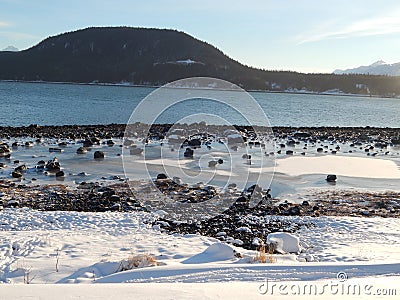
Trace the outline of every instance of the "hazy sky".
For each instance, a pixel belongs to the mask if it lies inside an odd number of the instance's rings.
[[[389,63],[400,62],[400,1],[396,0],[243,0],[203,0],[199,1],[181,0],[164,1],[160,0],[119,0],[113,1],[97,0],[0,0],[0,50],[12,44],[20,49],[25,49],[36,44],[46,37],[61,33],[91,26],[123,26],[169,28],[177,29],[214,45],[231,57],[245,64],[266,69],[291,70],[306,72],[331,72],[337,68],[346,68],[370,64],[381,59]]]

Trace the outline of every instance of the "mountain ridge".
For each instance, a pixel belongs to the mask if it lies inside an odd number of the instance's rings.
[[[247,66],[231,58],[212,45],[197,39],[183,32],[169,29],[118,27],[90,27],[49,37],[28,49],[16,52],[0,52],[0,80],[41,81],[87,83],[125,83],[135,85],[146,85],[159,86],[175,80],[191,77],[214,77],[229,81],[249,90],[310,92],[322,93],[328,91],[357,94],[378,95],[393,97],[400,95],[400,77],[377,76],[352,74],[348,75],[326,74],[307,74],[289,71],[268,71]]]
[[[400,63],[396,63],[390,64],[387,63],[382,60],[379,60],[367,66],[362,66],[343,70],[339,69],[336,70],[332,73],[339,74],[362,74],[379,75],[396,76],[400,76]]]

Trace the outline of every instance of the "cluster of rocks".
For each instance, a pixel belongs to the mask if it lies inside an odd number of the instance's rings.
[[[308,197],[312,198],[314,203],[317,203],[320,208],[318,212],[322,215],[339,216],[372,217],[392,217],[396,218],[400,217],[400,193],[396,192],[389,192],[375,193],[351,191],[324,191],[312,194]]]
[[[303,150],[307,150],[309,145],[316,146],[316,153],[327,153],[336,154],[342,150],[340,144],[347,144],[350,148],[347,153],[352,153],[360,150],[364,152],[369,156],[375,156],[379,153],[390,154],[387,150],[389,146],[400,146],[400,128],[382,128],[360,127],[355,128],[351,127],[327,127],[311,128],[307,127],[303,128],[279,127],[274,127],[274,133],[276,141],[285,141],[287,142],[278,144],[282,149],[286,146],[293,147],[304,142]],[[286,154],[293,154],[293,150],[287,150]],[[279,155],[283,150],[278,150]],[[305,151],[300,154],[305,155]]]
[[[9,145],[8,144],[1,141],[0,142],[0,158],[3,157],[7,158],[10,157],[11,150]]]
[[[101,212],[110,211],[132,211],[145,210],[133,197],[127,185],[122,185],[100,186],[99,184],[87,183],[83,183],[75,189],[70,189],[62,185],[31,186],[19,185],[10,182],[0,181],[0,208],[6,208],[10,207],[19,208],[26,207],[46,211],[57,211],[55,210],[68,211]]]
[[[400,128],[376,128],[368,127],[271,127],[277,140],[291,137],[298,141],[337,140],[335,141],[355,143],[359,142],[366,143],[373,143],[377,147],[384,147],[389,144],[400,145]],[[119,138],[123,137],[127,126],[126,124],[88,125],[41,126],[34,124],[29,126],[15,127],[0,127],[0,138],[21,137],[66,139],[82,139],[90,141],[95,137],[98,139],[111,139],[112,137]],[[200,124],[180,125],[181,129],[187,132],[199,130],[201,131],[207,128],[210,132],[222,134],[225,130],[235,128],[241,135],[243,141],[254,139],[256,137],[255,132],[262,133],[268,131],[268,128],[257,126],[238,126],[208,125],[199,123]],[[148,133],[147,138],[160,140],[165,138],[167,134],[174,124],[153,124],[150,126],[139,122],[128,126],[128,130],[135,133],[131,135],[139,136],[145,132]],[[297,141],[288,141],[289,144]]]
[[[88,139],[95,137],[102,139],[110,139],[113,137],[123,137],[126,125],[126,124],[91,125],[73,125],[51,126],[43,126],[32,124],[33,125],[18,127],[0,127],[0,138],[23,137],[30,137],[38,139],[42,138],[67,139]]]
[[[194,186],[184,185],[181,184],[181,180],[178,178],[169,179],[165,174],[159,174],[154,182],[155,186],[164,194],[172,198],[177,202],[184,203],[198,203],[206,201],[216,196],[217,192],[216,187],[208,185],[204,185],[200,183]]]
[[[172,234],[176,233],[183,234],[199,234],[213,237],[231,244],[253,250],[257,248],[269,233],[281,231],[290,232],[294,232],[305,226],[313,226],[312,222],[304,222],[299,219],[286,220],[279,218],[275,218],[271,215],[301,215],[301,209],[294,209],[299,206],[292,204],[284,203],[277,205],[273,204],[268,190],[264,192],[258,185],[253,185],[245,191],[241,193],[241,196],[227,209],[216,216],[205,220],[192,221],[184,222],[179,222],[165,218],[161,218],[153,222],[153,226]],[[261,200],[256,206],[251,207],[250,202],[257,192]]]

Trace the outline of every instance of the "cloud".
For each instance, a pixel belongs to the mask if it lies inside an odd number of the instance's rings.
[[[321,32],[315,32],[299,36],[296,37],[297,44],[301,44],[331,39],[342,39],[356,37],[374,36],[400,33],[400,20],[399,16],[400,12],[400,9],[398,9],[389,14],[379,16],[367,19],[359,20],[354,21],[346,25],[339,29],[329,31]]]
[[[11,24],[7,22],[1,21],[0,22],[0,27],[7,27],[11,26]]]

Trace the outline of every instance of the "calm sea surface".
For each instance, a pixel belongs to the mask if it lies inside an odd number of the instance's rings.
[[[111,86],[33,83],[0,82],[0,126],[20,126],[33,124],[48,125],[127,123],[132,112],[141,100],[154,90],[154,88]],[[395,99],[360,97],[275,93],[251,92],[250,94],[256,99],[268,117],[272,126],[350,126],[400,127],[400,99]],[[220,116],[232,124],[241,124],[245,123],[238,113],[222,106],[218,102],[204,99],[192,99],[175,106],[167,110],[159,117],[158,122],[172,123],[188,115],[199,113],[214,113]],[[266,125],[261,119],[259,125]],[[246,111],[246,102],[243,106]]]

